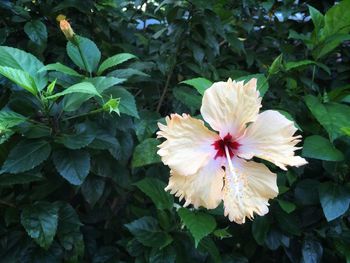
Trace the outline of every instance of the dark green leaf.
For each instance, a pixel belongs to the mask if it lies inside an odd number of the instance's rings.
[[[76,212],[72,206],[66,203],[59,203],[59,218],[57,232],[57,236],[60,243],[66,250],[74,250],[74,257],[83,256],[84,249],[84,245],[83,236],[80,230],[80,228],[82,225]]]
[[[98,177],[93,177],[89,176],[84,182],[81,188],[82,193],[86,201],[93,207],[101,197],[105,188],[105,182],[102,178]]]
[[[286,71],[296,70],[300,70],[307,66],[312,65],[313,65],[317,66],[321,68],[330,75],[331,73],[329,67],[321,63],[310,60],[302,60],[300,61],[292,61],[285,63],[285,67]]]
[[[201,96],[197,94],[193,94],[193,90],[190,89],[192,88],[184,87],[178,87],[173,90],[174,96],[174,97],[182,103],[184,104],[191,109],[196,110],[197,110],[200,108],[202,100],[202,98]]]
[[[345,127],[350,127],[350,107],[342,104],[336,103],[327,103],[323,104],[314,96],[309,95],[304,98],[308,107],[312,113],[318,121],[327,131],[330,137],[331,141],[332,141],[343,135],[344,135],[341,129]]]
[[[70,149],[75,150],[83,148],[90,144],[95,138],[95,135],[92,134],[87,132],[82,132],[84,133],[80,133],[72,135],[67,135],[65,134],[60,137],[56,139],[56,142],[61,143]]]
[[[217,263],[221,263],[222,261],[219,250],[215,243],[214,244],[213,240],[208,237],[201,239],[198,249],[203,250],[209,252],[210,255],[213,260],[213,262]]]
[[[269,218],[266,216],[257,216],[254,220],[252,224],[252,233],[254,238],[259,245],[263,245],[268,233],[269,232],[271,223]]]
[[[36,141],[28,140],[23,140],[16,145],[11,151],[8,157],[2,167],[1,173],[15,173],[13,174],[24,172],[32,169],[40,164],[48,158],[50,154],[51,150],[51,146],[47,141],[41,140],[34,140]]]
[[[90,73],[95,71],[96,70],[99,63],[101,57],[101,53],[94,42],[87,38],[75,35],[75,40],[78,44],[76,45],[69,41],[67,44],[67,51],[68,55],[77,66],[86,71]]]
[[[152,218],[154,217],[145,216],[130,223],[125,225],[131,233],[135,236],[137,240],[145,246],[157,248],[161,249],[165,247],[171,243],[173,239],[170,235],[160,230],[156,219]]]
[[[90,169],[90,156],[88,152],[83,150],[59,150],[54,152],[53,157],[53,161],[58,172],[64,178],[70,183],[74,185],[81,185],[89,173]]]
[[[134,168],[143,166],[155,163],[159,163],[160,162],[160,158],[158,154],[157,153],[157,146],[159,145],[159,141],[158,140],[153,138],[148,138],[150,139],[147,139],[142,142],[135,148],[132,161],[132,165]]]
[[[47,32],[46,26],[39,20],[28,21],[24,26],[24,30],[26,34],[27,34],[31,41],[39,45],[40,46],[42,46],[46,44],[48,35]]]
[[[329,182],[320,184],[319,189],[319,194],[322,207],[327,221],[331,221],[341,216],[348,210],[350,202],[350,191],[346,187]]]
[[[328,161],[342,161],[344,158],[343,153],[334,147],[331,142],[327,139],[318,135],[314,135],[306,138],[304,142],[302,154],[303,157],[313,158]]]
[[[174,263],[176,259],[176,252],[172,246],[168,246],[168,247],[161,249],[157,248],[153,248],[150,254],[148,263]]]
[[[9,186],[19,184],[27,184],[27,183],[39,181],[44,180],[44,177],[39,173],[35,173],[34,171],[33,173],[13,174],[5,174],[0,176],[0,185],[3,186]]]
[[[186,227],[188,228],[193,237],[195,241],[195,247],[197,247],[201,239],[205,237],[214,231],[216,227],[216,222],[214,217],[210,215],[201,212],[195,213],[185,208],[181,208],[178,210],[178,214]]]
[[[277,200],[280,206],[285,212],[289,214],[289,213],[293,212],[296,208],[296,205],[294,203],[287,201],[279,199]]]
[[[58,222],[58,214],[59,208],[56,203],[51,203],[42,201],[44,202],[37,202],[30,206],[25,207],[22,212],[21,217],[21,222],[26,231],[30,237],[34,239],[37,244],[45,249],[48,249],[53,241],[53,239],[56,233]]]
[[[165,209],[172,210],[173,204],[173,196],[164,190],[166,184],[158,179],[154,178],[146,178],[134,184],[143,192],[150,198],[151,198],[156,207],[161,210]]]

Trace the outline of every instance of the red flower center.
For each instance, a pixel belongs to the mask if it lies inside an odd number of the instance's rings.
[[[226,155],[225,151],[225,147],[227,147],[229,154],[231,158],[234,156],[234,152],[238,149],[240,145],[238,142],[234,141],[231,134],[229,132],[224,138],[216,141],[212,144],[217,152],[214,158],[215,159],[219,157],[225,157]]]

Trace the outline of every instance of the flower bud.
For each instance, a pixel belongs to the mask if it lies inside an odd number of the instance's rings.
[[[61,15],[60,14],[57,18],[60,24],[60,28],[63,33],[67,39],[68,41],[72,40],[75,34],[72,28],[71,27],[70,23],[65,19],[65,16]]]

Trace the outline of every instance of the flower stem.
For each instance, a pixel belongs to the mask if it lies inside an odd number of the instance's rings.
[[[80,114],[65,118],[62,120],[64,121],[77,118],[91,115],[101,112],[105,109],[101,108],[99,109],[98,109],[88,112],[89,113],[84,113]]]

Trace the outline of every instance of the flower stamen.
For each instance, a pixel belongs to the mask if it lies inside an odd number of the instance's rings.
[[[225,189],[226,191],[233,199],[238,201],[239,207],[243,207],[243,202],[242,204],[244,182],[241,180],[240,176],[236,173],[235,173],[231,158],[231,156],[229,150],[227,146],[225,146],[225,152],[229,169],[226,173],[225,178]],[[231,188],[232,189],[234,190],[232,192]]]

